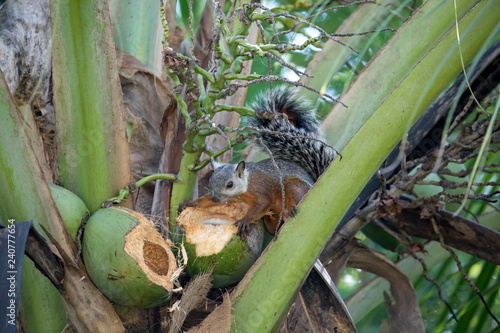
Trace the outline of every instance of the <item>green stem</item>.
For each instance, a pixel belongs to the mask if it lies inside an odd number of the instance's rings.
[[[172,58],[177,58],[184,61],[194,68],[194,71],[198,74],[202,75],[206,80],[212,83],[215,83],[215,77],[210,73],[205,70],[199,66],[190,58],[180,53],[171,54]],[[167,70],[172,70],[169,68],[167,68]]]
[[[238,74],[242,71],[243,67],[243,62],[253,60],[253,57],[251,56],[245,55],[239,54],[234,61],[232,71],[234,74]]]
[[[161,179],[166,180],[170,180],[174,181],[178,178],[175,175],[162,173],[160,174],[155,174],[147,176],[134,183],[129,183],[125,189],[121,189],[118,196],[109,199],[104,202],[103,205],[104,208],[111,206],[113,204],[119,204],[128,197],[130,193],[135,193],[138,188],[151,181]]]
[[[269,14],[267,12],[264,12],[260,13],[254,13],[248,18],[252,21],[264,21],[269,18]]]
[[[228,74],[224,75],[224,78],[229,81],[230,80],[244,80],[248,81],[262,78],[262,75],[256,74],[245,75],[237,74]]]
[[[172,236],[178,214],[177,213],[178,208],[181,203],[187,200],[192,200],[193,193],[197,177],[196,171],[194,171],[196,164],[200,157],[203,150],[198,147],[203,147],[205,136],[196,135],[194,139],[195,146],[199,149],[193,149],[191,152],[186,150],[180,166],[180,171],[177,177],[179,182],[173,184],[170,204],[169,223],[169,231]]]
[[[248,43],[245,39],[239,39],[235,41],[237,43],[244,48],[255,53],[255,55],[260,56],[258,57],[263,57],[265,56],[264,51],[278,51],[276,47],[277,47],[277,44],[270,44],[256,45]]]
[[[188,86],[188,94],[190,95],[197,119],[203,116],[203,113],[200,106],[199,99],[199,94],[193,92],[199,91],[198,87],[194,81],[191,77],[190,74],[191,75],[195,75],[197,77],[198,75],[189,72],[190,75],[187,75],[187,70],[183,70],[183,73],[186,79],[186,82]]]
[[[214,113],[222,111],[232,111],[236,112],[242,116],[256,116],[254,110],[246,107],[231,106],[223,105],[218,105],[213,111]]]
[[[246,25],[242,22],[238,20],[235,20],[234,25],[234,30],[237,30],[237,33],[232,36],[227,38],[226,41],[234,57],[236,54],[238,38],[242,36],[248,36],[251,25],[250,24],[246,24]],[[255,8],[248,7],[246,11],[245,15],[248,19],[252,15],[255,10]],[[248,0],[247,0],[243,2],[248,2]]]
[[[163,39],[163,43],[164,47],[168,47],[168,38],[169,30],[168,23],[166,19],[165,10],[165,4],[163,7],[162,5],[160,11],[161,23],[162,25],[164,30]]]
[[[175,98],[186,121],[186,127],[187,125],[188,127],[191,122],[191,118],[189,114],[187,109],[187,105],[184,101],[181,94],[179,93],[175,93]],[[167,74],[171,77],[174,82],[175,87],[182,87],[182,85],[178,77],[170,68],[166,67]]]
[[[155,174],[147,176],[141,179],[135,183],[137,187],[138,188],[151,181],[156,180],[161,180],[159,179],[166,180],[170,180],[174,181],[177,179],[176,175],[163,173],[159,173],[161,174]]]
[[[205,167],[211,162],[212,158],[216,158],[221,155],[227,151],[232,147],[233,147],[241,141],[242,141],[248,138],[248,135],[243,135],[243,134],[239,136],[241,137],[230,139],[230,144],[226,145],[224,148],[219,151],[215,153],[213,153],[206,151],[205,153],[210,156],[210,157],[198,163],[198,165],[192,170],[197,172]]]
[[[202,68],[196,65],[195,67],[195,71],[196,73],[201,75],[208,81],[213,84],[215,83],[215,78],[213,75]],[[203,87],[203,85],[199,86],[202,87]]]
[[[200,89],[200,93],[199,97],[201,101],[202,100],[206,97],[205,89],[204,88],[203,75],[199,74],[197,74],[196,77],[198,82],[198,86],[201,87]]]

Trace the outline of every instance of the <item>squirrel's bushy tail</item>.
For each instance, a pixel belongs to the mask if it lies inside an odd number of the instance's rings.
[[[272,120],[261,118],[249,117],[248,122],[250,126],[270,131],[284,133],[280,134],[262,132],[256,133],[272,153],[274,158],[279,158],[294,161],[303,167],[312,177],[316,181],[336,155],[335,151],[321,142],[307,138],[323,140],[315,110],[306,102],[301,100],[294,89],[283,86],[280,86],[272,89],[272,98],[269,91],[263,92],[251,106],[259,114],[285,113],[289,119],[278,118]]]

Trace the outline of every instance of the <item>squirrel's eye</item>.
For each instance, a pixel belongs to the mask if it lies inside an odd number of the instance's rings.
[[[228,188],[232,188],[233,186],[233,182],[231,181],[229,181],[226,186]]]

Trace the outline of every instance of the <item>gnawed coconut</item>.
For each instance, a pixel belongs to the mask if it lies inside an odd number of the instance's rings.
[[[173,275],[177,269],[175,257],[171,250],[171,241],[165,241],[156,229],[153,223],[140,213],[121,207],[112,207],[99,210],[90,217],[84,232],[82,251],[83,258],[89,274],[92,280],[104,295],[114,302],[121,305],[145,308],[161,305],[169,301],[173,285]]]
[[[214,287],[222,287],[239,282],[261,253],[263,244],[264,227],[262,222],[250,224],[249,232],[240,238],[237,234],[238,227],[233,223],[245,216],[248,211],[248,206],[241,202],[229,202],[225,204],[214,203],[208,195],[197,199],[194,207],[187,207],[180,215],[177,220],[178,227],[182,229],[183,241],[188,257],[188,261],[185,271],[191,276],[208,271],[210,267],[214,266],[212,283]]]

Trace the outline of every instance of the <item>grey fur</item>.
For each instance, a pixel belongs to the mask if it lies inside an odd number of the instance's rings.
[[[224,203],[229,199],[247,190],[248,186],[248,180],[249,174],[246,166],[242,177],[239,177],[238,173],[236,170],[237,164],[224,164],[217,168],[212,175],[209,182],[211,197],[214,202]]]
[[[296,127],[285,119],[277,119],[271,120],[251,117],[247,122],[252,126],[271,131],[286,133],[293,136],[288,136],[265,133],[258,133],[264,144],[272,153],[274,158],[279,158],[296,162],[306,170],[316,182],[319,177],[329,165],[336,155],[334,150],[320,142],[303,138],[298,138],[295,136],[308,137],[315,139],[323,140],[323,136],[320,130],[315,110],[313,110],[309,103],[302,100],[298,97],[296,89],[281,86],[273,89],[273,93],[272,100],[269,91],[261,94],[257,101],[252,104],[252,108],[258,113],[277,114],[276,110],[283,111],[293,116]]]

